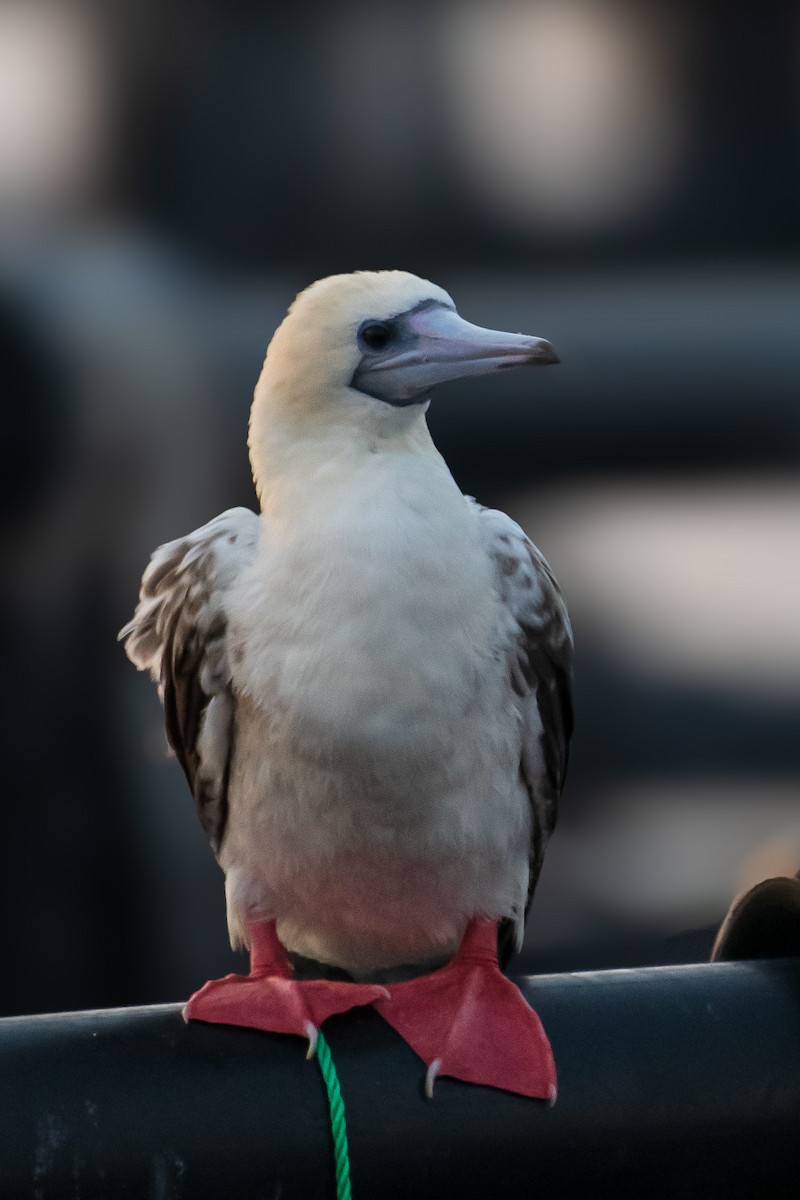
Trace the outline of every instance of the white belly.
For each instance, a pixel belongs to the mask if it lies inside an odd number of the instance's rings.
[[[222,851],[232,933],[243,940],[248,916],[276,918],[280,937],[291,950],[356,971],[427,959],[454,949],[471,914],[518,916],[525,903],[530,826],[528,799],[519,781],[520,717],[507,682],[500,608],[489,565],[480,552],[472,513],[465,508],[463,526],[442,516],[448,536],[439,538],[427,515],[410,512],[390,544],[359,526],[335,537],[329,526],[317,551],[305,541],[271,551],[243,583],[239,604],[238,733],[229,793],[231,817]]]

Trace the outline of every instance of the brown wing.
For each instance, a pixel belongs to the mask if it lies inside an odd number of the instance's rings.
[[[507,608],[510,625],[508,641],[509,682],[520,701],[524,726],[519,772],[531,805],[531,837],[528,897],[525,912],[527,916],[549,838],[555,826],[558,803],[564,786],[573,724],[572,693],[573,639],[566,604],[548,563],[518,525],[504,514],[490,509],[480,512],[489,551],[495,564],[498,591]],[[501,962],[506,963],[521,936],[522,922],[501,922],[499,947]]]
[[[219,853],[227,818],[227,788],[235,725],[235,699],[230,683],[226,602],[231,585],[254,556],[260,519],[251,511],[241,508],[227,511],[190,535],[162,546],[154,553],[142,579],[139,603],[133,617],[119,635],[132,662],[141,670],[149,670],[159,689],[164,706],[167,736],[189,782],[200,820],[215,853]]]

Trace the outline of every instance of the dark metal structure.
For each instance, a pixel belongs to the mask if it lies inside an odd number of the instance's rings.
[[[525,978],[520,985],[548,1029],[559,1070],[559,1097],[555,1106],[440,1078],[432,1102],[423,1098],[423,1065],[373,1011],[360,1009],[325,1024],[340,1078],[347,1108],[354,1198],[589,1197],[680,1198],[797,1197],[800,1179],[800,960],[784,959]],[[316,1063],[306,1061],[301,1039],[183,1022],[178,1004],[158,1007],[11,1018],[0,1022],[0,1194],[4,1199],[99,1198],[318,1200],[335,1196],[331,1141],[323,1086]]]

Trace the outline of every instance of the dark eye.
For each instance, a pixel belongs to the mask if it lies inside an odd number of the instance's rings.
[[[363,324],[359,330],[359,340],[363,347],[373,351],[379,351],[385,348],[392,338],[392,331],[389,325],[382,322],[368,321]]]

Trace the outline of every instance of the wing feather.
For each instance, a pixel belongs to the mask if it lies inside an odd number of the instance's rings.
[[[193,794],[199,818],[216,854],[220,850],[227,818],[227,790],[235,727],[235,697],[231,688],[226,603],[230,588],[255,553],[260,519],[246,508],[227,511],[187,537],[162,545],[154,553],[142,579],[139,603],[131,621],[119,632],[129,658],[139,670],[147,670],[158,684],[164,707],[167,738],[183,769]]]
[[[564,598],[545,558],[511,517],[495,510],[481,509],[481,518],[488,551],[495,565],[498,591],[506,607],[509,621],[507,653],[510,686],[519,699],[523,722],[520,777],[528,795],[532,815],[528,890],[525,918],[529,909],[549,838],[555,826],[558,804],[565,782],[573,723],[572,692],[573,636]],[[520,943],[525,920],[502,922],[500,932],[500,961],[505,961]]]

